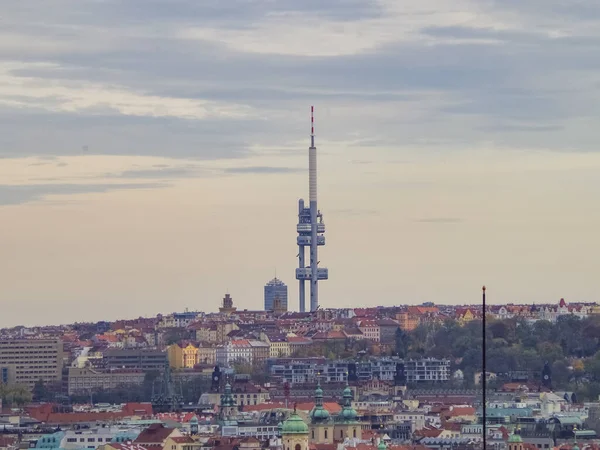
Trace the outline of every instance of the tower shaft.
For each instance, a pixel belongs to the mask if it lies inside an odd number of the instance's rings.
[[[311,135],[311,142],[312,146],[309,149],[309,193],[310,207],[311,229],[310,262],[311,271],[310,298],[310,312],[315,311],[318,307],[318,246],[317,201],[317,150],[314,146],[314,135]]]
[[[328,279],[328,269],[319,267],[318,252],[318,246],[325,245],[325,225],[317,204],[317,149],[315,145],[313,106],[311,109],[311,144],[309,148],[309,204],[307,209],[303,200],[299,200],[299,219],[297,229],[298,234],[297,241],[299,249],[298,255],[299,261],[299,266],[296,270],[296,277],[299,281],[299,307],[301,312],[306,311],[305,294],[306,294],[305,281],[310,281],[310,312],[314,311],[319,307],[318,290],[318,281]],[[309,246],[309,267],[305,266],[305,246]]]

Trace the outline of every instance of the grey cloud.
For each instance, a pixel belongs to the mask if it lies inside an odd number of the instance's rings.
[[[239,102],[257,109],[257,117],[241,120],[212,120],[193,121],[174,118],[140,118],[99,110],[74,114],[10,109],[0,110],[0,156],[78,154],[85,144],[93,154],[155,155],[205,159],[233,158],[250,155],[248,148],[263,145],[285,145],[306,134],[306,123],[290,121],[290,113],[312,102],[342,111],[356,110],[356,118],[347,123],[332,117],[327,128],[328,140],[348,140],[349,130],[361,132],[358,146],[424,146],[423,137],[437,146],[472,144],[490,140],[514,147],[573,148],[595,150],[599,136],[595,128],[585,129],[578,121],[600,118],[597,74],[600,62],[596,56],[600,34],[550,38],[535,30],[500,31],[429,25],[421,33],[442,39],[438,44],[425,46],[417,41],[392,44],[372,52],[358,55],[326,58],[244,54],[213,43],[181,41],[159,33],[143,36],[132,33],[123,36],[123,46],[119,50],[60,51],[26,48],[5,56],[30,61],[53,61],[61,66],[57,68],[28,68],[13,72],[21,76],[35,76],[55,81],[66,80],[84,85],[90,82],[120,85],[133,92],[170,97]],[[260,22],[268,14],[314,10],[315,16],[342,20],[375,17],[381,12],[374,2],[344,1],[229,2],[180,0],[166,8],[164,2],[119,1],[99,2],[83,9],[78,3],[62,0],[60,11],[47,11],[50,26],[36,27],[29,16],[48,9],[43,3],[12,7],[14,30],[39,40],[66,32],[105,31],[115,28],[126,30],[156,24],[166,30],[185,25],[219,24],[234,28]],[[516,0],[490,2],[500,12],[507,9],[528,19],[533,12],[548,21],[568,3],[553,0],[536,9]],[[579,20],[597,16],[598,7],[589,1],[564,16],[568,26],[576,31]],[[422,112],[418,109],[424,91],[441,93],[439,103]],[[388,115],[371,117],[360,109],[362,105],[387,108]],[[452,39],[472,40],[495,39],[504,45],[455,43]],[[416,107],[415,115],[394,113]]]
[[[133,170],[129,170],[116,174],[109,174],[109,177],[119,178],[138,179],[144,178],[153,179],[172,179],[184,177],[191,178],[208,175],[208,173],[197,167],[158,167],[160,168]]]
[[[88,193],[103,193],[116,190],[137,189],[152,189],[166,187],[166,184],[153,183],[137,184],[50,184],[28,185],[0,185],[0,205],[18,205],[42,199],[50,195],[68,195]]]

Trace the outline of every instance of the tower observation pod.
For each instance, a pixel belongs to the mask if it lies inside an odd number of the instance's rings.
[[[309,148],[309,204],[307,208],[303,199],[299,199],[297,235],[299,266],[296,270],[296,278],[299,282],[299,311],[306,312],[306,297],[305,282],[310,281],[310,311],[314,311],[319,307],[318,294],[318,280],[328,280],[328,268],[319,267],[318,252],[318,247],[325,245],[325,225],[322,215],[317,206],[317,150],[315,145],[314,122],[314,107],[311,106],[311,144]],[[305,256],[305,247],[309,247],[309,266],[306,265]]]

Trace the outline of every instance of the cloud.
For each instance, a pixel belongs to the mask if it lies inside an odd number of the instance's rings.
[[[367,1],[208,1],[178,0],[166,7],[162,1],[114,0],[83,5],[75,0],[59,0],[59,6],[35,0],[26,3],[14,2],[3,9],[4,29],[0,34],[0,89],[0,156],[78,154],[85,144],[93,154],[161,155],[185,158],[217,159],[255,155],[249,148],[288,146],[306,136],[306,107],[317,104],[317,131],[330,143],[353,141],[352,146],[378,148],[477,147],[492,142],[499,147],[592,151],[596,150],[598,110],[600,61],[595,57],[599,42],[600,5],[590,0],[576,3],[556,0],[526,2],[461,0]]]
[[[451,217],[431,217],[429,218],[425,218],[415,219],[412,221],[421,223],[442,224],[451,224],[463,222],[463,219]]]
[[[248,167],[232,167],[224,169],[223,172],[227,174],[276,174],[295,173],[307,170],[302,168],[286,167],[281,167],[259,166],[250,166]]]
[[[59,195],[64,196],[88,193],[103,193],[116,190],[135,189],[154,189],[166,186],[164,184],[154,183],[148,183],[142,184],[138,183],[136,184],[49,184],[27,185],[0,185],[0,206],[13,205],[18,205],[44,199],[49,196]]]
[[[115,174],[109,174],[108,176],[112,178],[143,179],[141,178],[154,179],[165,179],[169,180],[182,177],[191,178],[202,176],[206,176],[207,172],[197,167],[171,167],[165,166],[163,167],[157,167],[150,169],[135,169],[129,170]]]

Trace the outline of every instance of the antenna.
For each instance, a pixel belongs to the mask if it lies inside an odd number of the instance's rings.
[[[314,147],[314,140],[315,136],[314,131],[314,106],[311,106],[311,147]]]

